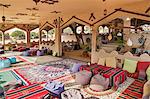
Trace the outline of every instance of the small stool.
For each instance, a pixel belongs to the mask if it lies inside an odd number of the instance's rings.
[[[11,64],[15,64],[16,62],[16,58],[14,57],[9,57],[10,62]]]
[[[60,95],[64,90],[64,86],[61,82],[55,81],[51,81],[47,83],[45,87],[45,89],[46,89],[50,92],[53,94],[51,95],[58,96],[60,97]]]

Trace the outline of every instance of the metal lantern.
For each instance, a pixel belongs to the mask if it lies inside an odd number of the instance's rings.
[[[6,18],[5,16],[2,16],[2,21],[5,22]]]

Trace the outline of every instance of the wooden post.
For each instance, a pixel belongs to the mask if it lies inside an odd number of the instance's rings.
[[[29,29],[25,32],[27,32],[27,46],[30,47],[30,30]]]
[[[2,33],[2,44],[5,48],[5,34],[3,30]]]
[[[57,54],[57,56],[61,56],[61,50],[60,52],[61,48],[60,45],[61,47],[61,38],[60,27],[59,26],[55,28],[55,50]]]
[[[91,63],[93,63],[94,56],[96,51],[97,39],[96,41],[97,37],[97,28],[93,26],[92,27],[92,46],[91,59]]]

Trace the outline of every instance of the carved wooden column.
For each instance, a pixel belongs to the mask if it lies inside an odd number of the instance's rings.
[[[55,51],[57,52],[57,56],[61,56],[61,50],[60,52],[61,48],[61,39],[60,26],[57,26],[55,29]]]
[[[55,28],[56,26],[55,31],[55,50],[57,54],[57,56],[62,56],[62,49],[61,45],[62,47],[61,38],[61,32],[60,25],[62,21],[60,17],[58,17],[58,18],[54,20]]]
[[[95,54],[96,50],[97,40],[96,41],[97,37],[97,27],[96,26],[92,26],[92,46],[91,59],[91,63],[93,63],[93,59],[95,58],[93,58]]]

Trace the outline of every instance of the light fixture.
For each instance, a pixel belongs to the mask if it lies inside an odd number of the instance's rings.
[[[0,4],[0,6],[4,7],[3,8],[3,12],[2,21],[4,24],[6,20],[6,17],[4,15],[4,8],[7,8],[12,5],[8,4]]]
[[[37,6],[37,3],[41,2],[39,1],[41,0],[33,0],[36,4]]]
[[[130,20],[129,16],[128,18],[126,18],[127,21],[131,21]]]
[[[116,36],[121,37],[122,35],[122,33],[120,32],[116,34],[118,35]]]
[[[127,42],[127,44],[130,48],[133,44],[133,43],[130,38],[129,38]]]
[[[3,24],[6,20],[6,17],[4,16],[2,16],[2,18]]]

